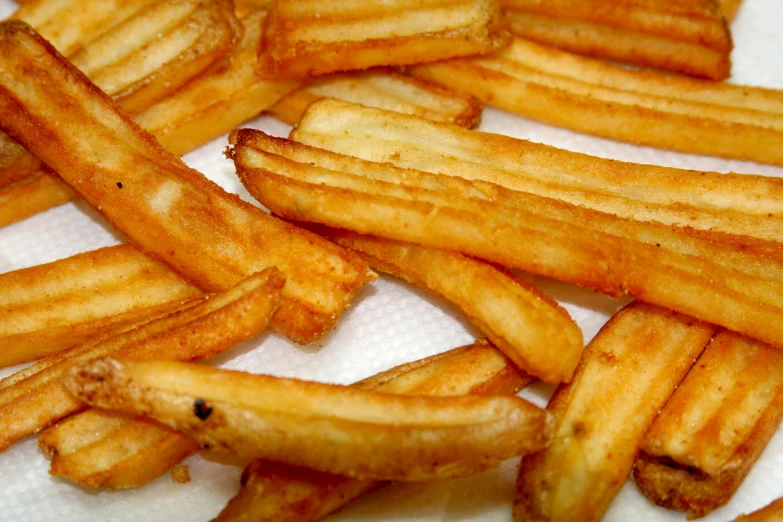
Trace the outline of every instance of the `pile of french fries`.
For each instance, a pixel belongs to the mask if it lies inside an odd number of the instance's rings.
[[[215,521],[318,521],[390,482],[424,482],[475,476],[522,457],[508,511],[521,521],[600,521],[629,478],[651,503],[699,518],[732,500],[783,419],[783,180],[751,174],[718,174],[608,160],[478,130],[484,103],[580,132],[655,147],[783,166],[783,91],[722,83],[730,74],[732,41],[729,24],[740,2],[456,0],[95,0],[26,0],[0,27],[0,228],[78,199],[127,242],[0,274],[0,368],[19,367],[0,380],[0,453],[35,433],[52,475],[87,488],[139,489],[167,472],[177,484],[192,481],[183,460],[199,451],[228,454],[245,466],[238,492]],[[436,346],[435,355],[399,365],[348,386],[217,368],[208,360],[271,329],[297,344],[317,345],[346,326],[341,317],[380,273],[399,278],[435,296],[472,325],[476,340],[459,348]],[[525,272],[633,301],[613,315],[586,347],[581,328],[557,301],[525,279]],[[256,206],[216,184],[178,157],[228,133],[224,161]],[[294,127],[287,139],[239,126],[264,112]],[[557,387],[544,409],[518,395],[536,380]],[[780,508],[776,503],[741,520],[773,520]]]

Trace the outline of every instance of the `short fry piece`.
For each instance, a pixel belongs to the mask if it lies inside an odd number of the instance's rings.
[[[193,361],[210,357],[262,331],[266,326],[269,318],[280,303],[280,291],[285,282],[278,270],[270,268],[241,282],[224,293],[194,298],[191,302],[172,305],[168,313],[164,312],[142,324],[123,328],[99,338],[50,356],[27,368],[0,381],[0,451],[3,451],[20,438],[46,427],[70,414],[83,410],[85,405],[73,397],[62,384],[62,378],[72,366],[109,355],[133,359],[155,359]]]
[[[630,63],[637,66],[658,68],[684,74],[718,80],[726,79],[730,74],[730,53],[733,47],[728,27],[717,2],[713,0],[690,0],[686,2],[675,0],[658,0],[654,2],[587,0],[550,0],[543,2],[536,0],[502,0],[511,33],[523,38],[569,51],[599,58]]]
[[[378,481],[362,480],[320,472],[259,459],[251,463],[242,474],[242,488],[214,521],[219,522],[314,522],[338,510],[363,494],[384,484]],[[363,389],[396,394],[446,396],[471,394],[514,394],[531,382],[532,378],[520,372],[484,339],[474,344],[396,367],[359,382],[355,386]]]
[[[76,193],[65,183],[50,172],[37,172],[14,183],[4,186],[0,186],[0,227],[6,226],[72,200],[76,197]]]
[[[414,76],[474,95],[484,102],[518,114],[570,129],[607,138],[672,150],[783,165],[783,153],[778,145],[783,137],[783,92],[775,90],[705,81],[625,68],[598,60],[579,56],[516,38],[510,47],[489,57],[456,60],[413,67],[411,72]]]
[[[549,416],[535,406],[517,397],[497,396],[421,397],[389,395],[346,387],[217,369],[199,365],[168,362],[122,362],[108,357],[74,369],[63,383],[75,396],[95,406],[143,414],[189,434],[206,447],[250,457],[268,459],[354,477],[387,480],[422,480],[470,475],[496,466],[505,459],[545,447],[554,427]]]
[[[779,498],[763,508],[749,514],[740,516],[735,519],[734,522],[779,522],[783,516],[783,498]]]
[[[524,458],[521,466],[514,506],[515,521],[561,521],[598,522],[629,476],[637,450],[649,425],[709,341],[716,327],[654,306],[636,302],[623,309],[611,319],[588,346],[573,381],[558,388],[546,408],[557,418],[558,428],[553,442],[547,449]]]
[[[476,128],[480,122],[482,110],[482,104],[474,97],[389,71],[375,70],[365,72],[330,76],[322,78],[285,96],[268,110],[271,115],[280,120],[291,125],[297,124],[310,104],[324,97],[335,98],[363,105],[401,112],[436,121],[445,121],[467,128]]]
[[[160,146],[125,115],[117,106],[20,21],[0,23],[0,70],[8,72],[0,76],[0,105],[7,130],[51,167],[87,201],[138,248],[164,262],[204,291],[223,290],[256,272],[275,265],[286,275],[285,299],[272,325],[297,342],[311,342],[329,331],[354,294],[374,276],[362,259],[323,239],[273,217],[221,189]]]
[[[341,245],[361,253],[375,269],[404,279],[456,304],[485,335],[519,367],[548,381],[567,381],[576,367],[582,352],[583,342],[581,331],[562,307],[522,279],[491,265],[455,252],[437,249],[339,230],[321,228],[316,231]]]
[[[647,432],[638,457],[634,475],[638,487],[650,501],[668,508],[683,511],[694,517],[701,517],[728,502],[739,487],[779,426],[783,415],[783,353],[759,342],[722,329],[716,336]]]
[[[36,359],[80,343],[123,325],[135,323],[160,313],[159,305],[196,296],[200,291],[180,278],[166,267],[152,260],[129,245],[121,245],[85,253],[50,263],[0,275],[0,368]]]
[[[52,456],[50,474],[66,478],[87,487],[115,489],[140,487],[170,469],[179,462],[200,449],[199,444],[189,436],[166,427],[152,420],[140,417],[135,419],[118,413],[95,409],[91,409],[70,417],[41,433],[39,437],[39,446]]]
[[[510,37],[503,24],[499,3],[492,0],[390,0],[382,3],[353,0],[334,2],[327,0],[278,0],[271,6],[264,31],[262,74],[277,78],[315,76],[338,71],[364,69],[376,66],[402,65],[446,59],[452,57],[488,53],[507,45]]]
[[[497,185],[399,168],[383,163],[374,163],[267,136],[258,131],[245,129],[232,133],[233,155],[240,178],[253,196],[276,213],[288,219],[313,222],[430,247],[454,250],[493,262],[584,286],[611,295],[625,294],[748,334],[783,348],[783,274],[778,243],[762,243],[751,238],[636,221],[528,193],[507,190]]]

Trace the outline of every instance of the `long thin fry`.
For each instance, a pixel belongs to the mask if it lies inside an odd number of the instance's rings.
[[[701,517],[723,505],[731,499],[779,426],[783,415],[783,353],[769,346],[728,331],[720,331],[652,425],[643,442],[634,473],[637,485],[647,498],[656,504],[686,512],[692,517]]]
[[[224,293],[194,298],[190,302],[173,305],[170,310],[141,324],[122,327],[101,337],[45,358],[36,364],[0,381],[0,452],[22,437],[44,428],[68,415],[85,409],[85,405],[70,394],[62,384],[62,379],[72,366],[109,355],[139,360],[150,359],[193,361],[212,356],[262,331],[266,326],[269,318],[280,303],[280,292],[285,280],[275,268],[270,269],[246,279]]]
[[[551,124],[612,139],[673,150],[783,165],[783,153],[778,145],[783,135],[783,93],[775,90],[719,83],[660,74],[650,71],[631,70],[609,63],[572,54],[516,38],[510,47],[492,56],[421,65],[410,69],[414,76],[474,95],[485,103]]]
[[[397,168],[384,163],[374,163],[267,136],[257,131],[243,130],[233,134],[233,156],[243,183],[256,198],[276,213],[292,220],[308,221],[437,248],[450,249],[508,266],[584,286],[611,295],[626,294],[760,339],[783,348],[783,328],[779,328],[783,314],[783,274],[778,243],[756,241],[751,238],[636,221],[528,193],[508,190],[493,184]]]
[[[654,306],[636,302],[623,309],[610,320],[588,346],[572,382],[559,387],[546,407],[558,420],[557,434],[549,448],[523,459],[518,479],[514,510],[515,520],[592,522],[600,519],[630,474],[638,448],[649,425],[710,340],[717,327]]]
[[[337,71],[364,69],[376,66],[400,65],[441,60],[452,57],[488,53],[507,45],[510,39],[503,22],[499,3],[491,0],[387,0],[382,3],[353,0],[334,2],[327,0],[278,0],[271,6],[264,30],[262,73],[272,77],[295,77],[320,75]]]
[[[120,326],[130,324],[158,314],[160,310],[155,306],[195,296],[202,293],[162,265],[153,261],[127,244],[81,254],[65,259],[0,275],[0,368],[36,359],[80,343]]]
[[[383,482],[355,479],[257,459],[247,467],[242,476],[242,488],[215,520],[222,522],[273,522],[301,522],[316,521],[336,511],[363,494],[383,484]],[[481,340],[473,345],[460,348],[418,361],[402,365],[362,381],[354,386],[386,393],[444,396],[472,394],[514,394],[533,379],[521,373],[490,344]]]
[[[265,458],[352,477],[385,480],[425,480],[469,475],[498,466],[505,459],[546,447],[553,427],[550,415],[518,397],[493,395],[446,397],[402,396],[367,391],[349,387],[217,369],[201,365],[169,362],[134,362],[105,358],[75,368],[63,382],[75,396],[93,406],[143,414],[191,435],[205,447],[254,458]]]
[[[332,100],[324,100],[314,104],[291,135],[292,139],[309,145],[375,162],[387,162],[401,167],[498,184],[510,189],[536,194],[627,218],[748,236],[777,242],[783,234],[783,181],[777,178],[754,175],[723,174],[636,164],[595,157],[500,135],[469,131],[408,116]]]
[[[207,292],[227,288],[249,275],[274,265],[286,274],[285,299],[272,324],[297,342],[311,342],[329,331],[354,294],[374,276],[362,259],[314,235],[277,219],[229,194],[158,145],[153,137],[141,130],[108,98],[22,22],[4,22],[0,27],[0,106],[4,114],[3,124],[19,141],[59,173],[79,194],[137,247],[159,259]]]
[[[289,94],[267,110],[274,117],[291,125],[297,124],[310,104],[325,97],[340,99],[363,105],[401,112],[436,121],[444,121],[468,128],[474,128],[479,125],[483,106],[474,97],[427,83],[411,77],[384,70],[375,70],[366,72],[327,76]]]
[[[361,253],[374,269],[388,273],[422,287],[457,305],[483,333],[519,367],[548,381],[567,381],[576,367],[582,352],[583,344],[581,331],[564,309],[524,280],[490,265],[454,252],[436,249],[333,229],[320,228],[315,231],[343,246]]]
[[[502,0],[511,32],[518,36],[546,45],[599,58],[625,62],[639,66],[652,67],[721,81],[730,75],[730,53],[733,47],[728,27],[717,2],[713,0],[658,0],[654,2],[639,2],[635,0],[617,0],[610,2],[599,0]]]

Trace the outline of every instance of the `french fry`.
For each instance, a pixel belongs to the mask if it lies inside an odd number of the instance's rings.
[[[779,498],[763,508],[749,514],[740,516],[735,519],[734,522],[779,522],[779,521],[783,515],[783,499]]]
[[[85,405],[71,395],[63,385],[62,379],[72,366],[110,355],[131,359],[153,359],[194,361],[210,357],[260,332],[265,328],[269,318],[280,303],[280,292],[285,280],[276,269],[270,268],[241,282],[222,294],[197,297],[188,302],[172,305],[169,310],[140,324],[122,327],[101,337],[44,358],[39,362],[0,381],[0,451],[4,451],[20,438],[47,427],[68,415],[85,409]]]
[[[153,137],[141,130],[105,95],[62,58],[21,21],[0,23],[0,70],[8,73],[0,75],[0,104],[6,129],[35,155],[47,163],[91,205],[138,248],[165,263],[205,292],[228,288],[245,277],[267,267],[276,266],[287,276],[283,303],[273,319],[273,326],[298,342],[311,342],[330,330],[355,293],[374,276],[362,259],[321,238],[277,219],[229,194],[158,145]]]
[[[576,367],[582,352],[583,342],[581,331],[565,310],[526,281],[508,272],[455,252],[437,249],[334,229],[319,228],[314,230],[340,245],[361,253],[374,269],[391,274],[428,290],[457,305],[480,330],[520,368],[550,381],[567,380]]]
[[[598,0],[552,0],[545,2],[534,0],[502,0],[511,33],[539,43],[590,56],[718,80],[726,79],[730,74],[730,53],[733,46],[727,25],[717,2],[713,0],[692,0],[684,3],[676,0],[640,3],[632,0],[609,2]]]
[[[37,172],[6,186],[0,186],[0,228],[27,218],[56,206],[66,203],[76,198],[76,193],[66,184],[51,172]]]
[[[440,87],[406,76],[389,71],[374,70],[365,72],[330,76],[319,79],[305,87],[290,93],[268,109],[268,113],[280,120],[291,125],[297,124],[310,104],[325,97],[336,98],[363,105],[401,112],[436,121],[444,121],[468,128],[476,128],[480,123],[482,106],[474,97]]]
[[[408,116],[331,100],[324,100],[314,104],[291,135],[291,139],[309,145],[375,162],[386,162],[402,167],[497,184],[510,189],[536,194],[627,218],[741,235],[777,242],[783,233],[783,182],[776,178],[754,175],[723,174],[636,164],[600,158],[500,135],[469,131]]]
[[[448,397],[433,397],[393,395],[334,385],[217,369],[200,365],[170,362],[136,362],[105,358],[74,368],[63,383],[77,398],[93,406],[142,414],[193,436],[203,447],[253,458],[264,458],[358,478],[416,481],[469,475],[498,466],[503,460],[545,447],[554,428],[551,417],[542,410],[518,397],[494,395]]]
[[[623,486],[631,472],[637,450],[649,425],[710,340],[716,327],[670,311],[636,301],[613,316],[588,346],[572,382],[559,386],[546,408],[557,418],[558,429],[552,443],[546,450],[524,457],[520,470],[514,506],[514,520],[519,521],[571,521],[588,522],[600,520],[613,499]]]
[[[0,368],[33,360],[83,342],[90,338],[107,332],[119,326],[135,323],[158,314],[160,305],[193,297],[202,293],[169,270],[128,245],[121,245],[88,252],[50,263],[6,273],[0,276]]]
[[[718,333],[689,374],[655,420],[646,435],[636,462],[635,477],[637,485],[650,501],[668,508],[687,512],[691,517],[701,517],[728,502],[739,487],[775,432],[783,418],[783,353],[769,346],[734,333],[723,330]]]
[[[579,56],[516,38],[510,47],[488,58],[462,59],[413,67],[410,73],[419,78],[472,94],[484,102],[521,115],[566,128],[607,138],[672,150],[783,165],[783,154],[778,146],[783,134],[783,96],[780,91],[672,76],[649,71],[631,70],[598,60]]]
[[[115,489],[140,487],[167,471],[183,459],[199,450],[200,446],[193,438],[143,417],[135,418],[112,412],[96,409],[91,409],[70,417],[39,434],[39,447],[52,456],[50,473],[55,476],[66,478],[87,487]]]
[[[325,0],[278,0],[270,7],[264,30],[262,74],[276,78],[315,76],[338,71],[367,69],[376,66],[400,65],[441,60],[452,57],[488,53],[507,45],[510,37],[504,26],[499,3],[493,0],[392,0],[381,3],[352,0],[337,2]]]
[[[363,494],[382,485],[383,482],[350,478],[263,460],[255,460],[244,470],[242,477],[242,488],[215,520],[219,522],[255,521],[298,522],[316,521],[336,511]],[[486,341],[480,340],[474,344],[397,367],[360,382],[354,385],[363,389],[396,394],[447,396],[473,394],[514,394],[528,384],[532,379],[518,370]]]
[[[133,120],[156,137],[159,143],[175,154],[183,154],[224,133],[264,111],[292,90],[300,86],[303,82],[296,80],[262,80],[256,74],[255,70],[259,61],[258,48],[260,44],[262,24],[265,17],[264,11],[255,11],[241,20],[245,30],[244,38],[229,57],[228,61],[213,71],[209,71],[192,80],[168,97],[139,114]]]
[[[576,284],[614,296],[624,294],[738,331],[783,348],[783,329],[779,328],[783,306],[782,268],[777,243],[757,241],[752,238],[638,221],[523,192],[511,191],[489,183],[398,168],[384,163],[374,163],[271,137],[250,129],[232,133],[232,152],[239,175],[249,192],[275,213],[291,220],[308,221],[432,247],[454,250],[486,260]]]

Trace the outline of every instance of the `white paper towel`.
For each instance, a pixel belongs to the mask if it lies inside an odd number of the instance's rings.
[[[274,334],[266,334],[224,353],[216,362],[230,368],[346,384],[393,366],[471,342],[479,333],[452,307],[407,284],[385,277],[365,289],[339,322],[336,330],[314,346],[299,347]],[[48,459],[37,449],[35,437],[29,437],[0,455],[0,521],[74,521],[89,520],[120,521],[204,521],[216,515],[238,488],[240,469],[215,456],[196,456],[187,460],[193,480],[187,484],[174,483],[168,474],[137,490],[115,492],[89,491],[48,475]],[[427,484],[394,485],[366,496],[329,520],[350,521],[370,520],[443,521],[508,521],[517,463],[512,460],[500,469],[471,478]],[[85,204],[75,203],[56,208],[14,225],[0,229],[0,272],[31,266],[122,241]],[[487,108],[481,130],[521,137],[595,155],[631,161],[698,169],[783,175],[782,168],[674,153],[613,142],[554,128],[500,111]],[[734,24],[733,82],[783,88],[783,5],[777,0],[746,0]],[[733,501],[704,520],[726,521],[743,512],[754,510],[783,494],[783,434],[777,434]],[[587,342],[623,303],[600,295],[541,278],[533,278],[536,284],[562,302],[582,328]],[[186,156],[186,162],[229,190],[249,199],[233,172],[233,165],[221,155],[227,141],[223,137]],[[629,482],[618,497],[604,519],[613,522],[633,520],[685,520],[684,515],[660,509],[648,503]],[[287,135],[288,127],[264,116],[247,125],[279,135]],[[551,389],[535,387],[525,394],[542,404]],[[10,0],[0,0],[0,18],[11,14],[15,6]],[[0,378],[12,372],[0,369]]]

